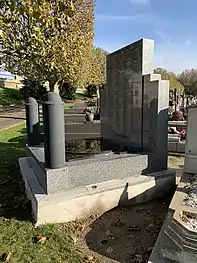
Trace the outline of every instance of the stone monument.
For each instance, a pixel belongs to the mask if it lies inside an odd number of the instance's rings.
[[[161,80],[161,76],[154,73],[153,59],[154,57],[154,40],[142,39],[107,56],[107,81],[106,86],[101,93],[101,137],[109,140],[113,143],[117,143],[123,146],[124,149],[134,152],[149,152],[149,163],[148,172],[153,172],[167,169],[168,140],[167,142],[168,134],[167,130],[168,124],[169,87],[169,81]]]
[[[168,94],[169,82],[161,80],[160,75],[153,74],[153,63],[154,41],[143,39],[107,56],[107,85],[101,92],[101,133],[100,129],[100,123],[90,123],[82,124],[80,132],[84,137],[84,130],[86,126],[85,139],[91,140],[89,128],[94,129],[99,126],[99,133],[102,145],[108,145],[108,151],[100,151],[91,158],[64,160],[65,140],[68,134],[69,124],[64,127],[64,108],[61,98],[56,94],[49,94],[45,103],[43,119],[44,126],[44,144],[27,148],[28,157],[18,159],[22,176],[25,182],[27,196],[31,200],[33,217],[38,224],[54,222],[64,222],[87,216],[94,213],[98,214],[103,213],[117,206],[121,201],[121,205],[130,205],[165,196],[175,185],[175,171],[167,168]],[[119,151],[114,153],[114,144],[118,145]],[[80,124],[76,124],[76,129],[80,129]],[[125,188],[128,194],[124,196]],[[66,134],[64,137],[64,129]]]

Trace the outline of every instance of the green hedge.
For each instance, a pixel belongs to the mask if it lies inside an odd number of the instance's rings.
[[[19,90],[15,89],[11,89],[2,87],[0,87],[0,105],[7,106],[14,104],[15,105],[22,105],[23,103],[23,101]]]

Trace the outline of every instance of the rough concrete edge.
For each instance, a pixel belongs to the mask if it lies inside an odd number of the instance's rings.
[[[31,206],[32,210],[31,212],[33,219],[36,223],[37,220],[37,217],[36,217],[38,205],[38,200],[41,199],[44,194],[44,192],[36,177],[28,165],[28,161],[30,157],[22,157],[24,158],[19,158],[19,165],[21,173],[25,186],[25,192],[27,197],[31,202]],[[32,193],[35,192],[36,190],[36,189],[38,189],[40,193],[41,194],[36,196]],[[28,173],[24,172],[28,170]]]
[[[98,203],[97,205],[91,204],[91,207],[85,207],[86,211],[98,209],[100,197],[102,199],[101,203],[103,204],[103,198],[105,199],[107,194],[110,195],[115,193],[114,200],[110,202],[114,204],[112,207],[108,205],[107,209],[101,212],[105,212],[113,208],[118,205],[118,200],[120,200],[120,195],[124,192],[126,179],[124,181],[124,185],[117,184],[117,180],[115,180],[116,187],[112,187],[95,193],[91,192],[91,188],[85,187],[61,193],[48,195],[44,194],[43,190],[32,170],[28,164],[29,156],[24,158],[20,158],[19,162],[21,169],[22,176],[25,182],[26,192],[27,196],[32,203],[32,212],[34,221],[37,221],[36,225],[44,224],[45,223],[64,222],[69,221],[69,217],[73,220],[77,219],[77,217],[82,218],[83,211],[77,211],[77,215],[75,215],[75,219],[70,216],[69,214],[64,217],[67,219],[56,220],[52,217],[52,221],[46,219],[45,213],[48,208],[49,214],[54,212],[51,212],[51,208],[54,204],[60,207],[60,211],[65,212],[66,202],[67,206],[71,201],[75,202],[75,206],[81,207],[81,204],[84,204],[88,198],[92,199],[93,197]],[[139,198],[138,203],[147,201],[151,198],[153,199],[156,192],[155,190],[155,186],[159,187],[159,188],[159,196],[162,188],[161,185],[156,184],[155,176],[151,178],[139,183],[130,186],[134,192],[130,197],[132,199]],[[161,180],[168,184],[170,188],[174,182],[175,173],[173,169],[171,169],[165,174],[164,178],[160,176]],[[140,189],[134,190],[140,184]],[[147,190],[150,191],[150,198],[148,193],[147,194]],[[45,220],[42,220],[42,215],[44,215]],[[144,194],[142,199],[141,194]],[[32,184],[30,188],[29,184]],[[144,187],[141,187],[142,183]],[[64,208],[62,208],[63,203]]]
[[[23,158],[19,158],[19,164],[22,177],[25,183],[26,183],[30,186],[31,185],[31,191],[34,192],[40,192],[40,195],[45,195],[45,193],[33,171],[29,165],[29,159],[30,161],[31,157],[21,157]],[[25,173],[28,169],[29,173]]]
[[[47,196],[46,198],[42,199],[40,203],[38,203],[38,217],[37,225],[47,223],[66,222],[75,220],[80,218],[84,218],[94,214],[100,215],[114,208],[120,204],[126,206],[128,206],[141,203],[158,198],[160,198],[166,194],[161,190],[167,187],[169,192],[174,184],[173,176],[169,176],[160,179],[157,183],[153,180],[135,185],[131,185],[127,190],[126,187],[121,187],[114,189],[109,189],[103,192],[96,193],[91,195],[84,190],[83,195],[75,197],[76,193],[70,192],[70,198],[66,200],[65,195],[59,196],[59,198],[55,195]],[[54,216],[53,210],[55,207],[56,215]]]

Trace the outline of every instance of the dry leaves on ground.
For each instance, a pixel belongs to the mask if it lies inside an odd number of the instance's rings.
[[[3,262],[9,262],[12,255],[12,253],[10,252],[3,254],[2,259]]]
[[[48,237],[37,236],[36,238],[36,242],[39,244],[44,244],[46,242],[47,238]]]

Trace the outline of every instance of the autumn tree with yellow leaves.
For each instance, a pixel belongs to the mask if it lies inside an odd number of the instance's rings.
[[[197,96],[197,69],[186,69],[179,75],[179,79],[180,83],[184,86],[185,93],[189,95]]]
[[[92,66],[92,58],[94,34],[94,0],[0,0],[0,63],[4,68],[12,73],[20,75],[24,77],[34,79],[39,78],[49,82],[50,90],[53,91],[56,84],[63,81],[73,85],[82,85],[88,82],[90,78],[90,74]]]
[[[156,68],[154,72],[158,74],[161,74],[162,79],[165,80],[169,80],[170,90],[172,91],[176,89],[179,93],[183,92],[184,88],[184,86],[180,82],[178,76],[174,73],[162,68]]]
[[[94,47],[93,51],[92,60],[92,70],[91,75],[92,83],[98,86],[101,85],[105,84],[106,80],[106,58],[108,54],[108,52],[98,47]]]

